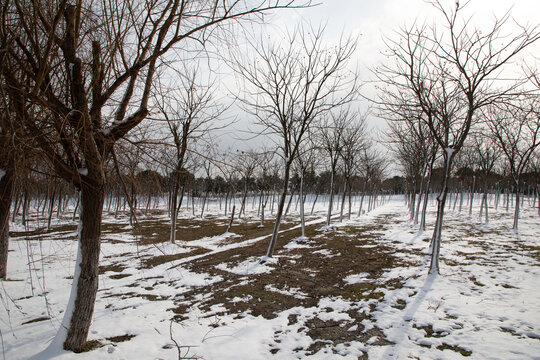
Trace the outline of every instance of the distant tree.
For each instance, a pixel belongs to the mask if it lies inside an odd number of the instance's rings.
[[[540,146],[540,99],[537,97],[526,97],[505,105],[490,108],[485,112],[487,120],[487,125],[490,129],[493,140],[498,146],[498,148],[503,154],[509,168],[510,175],[513,181],[515,193],[515,203],[513,227],[513,231],[518,231],[520,204],[521,178],[524,172],[528,169],[529,163],[535,152]]]
[[[348,193],[348,212],[347,217],[349,220],[351,216],[352,198],[352,177],[357,174],[362,151],[368,145],[366,129],[366,114],[362,114],[356,111],[351,111],[347,117],[348,119],[341,138],[342,143],[341,150],[339,154],[342,160],[344,184],[344,191],[342,195],[340,218],[340,222],[342,221],[346,197]]]
[[[492,173],[497,162],[501,158],[501,153],[497,148],[496,144],[493,142],[493,138],[485,136],[485,132],[473,132],[471,138],[471,145],[472,149],[476,155],[478,172],[482,175],[483,182],[483,193],[479,218],[481,221],[483,212],[485,216],[485,223],[489,223],[488,208],[488,184],[489,178]]]
[[[326,227],[330,226],[331,217],[334,203],[334,186],[338,162],[341,158],[341,152],[344,144],[342,139],[346,127],[351,115],[349,111],[345,109],[339,109],[332,112],[322,119],[317,132],[318,138],[318,145],[328,163],[330,174],[330,178],[328,206],[326,221]]]
[[[212,129],[220,126],[216,121],[225,109],[216,100],[215,90],[213,86],[200,83],[200,71],[198,67],[188,68],[183,67],[182,71],[174,70],[172,80],[174,84],[164,84],[161,78],[159,87],[154,98],[154,105],[158,112],[158,119],[165,122],[172,138],[172,146],[174,150],[174,156],[170,158],[172,169],[172,182],[170,208],[171,224],[169,242],[174,243],[176,239],[176,225],[179,206],[178,199],[180,188],[184,194],[186,176],[182,176],[188,151],[193,151],[193,144]]]

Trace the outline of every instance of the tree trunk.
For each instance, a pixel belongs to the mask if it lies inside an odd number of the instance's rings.
[[[445,171],[441,191],[437,199],[438,204],[436,221],[431,243],[431,261],[429,270],[429,274],[439,274],[439,260],[441,236],[443,219],[446,200],[448,189],[448,180],[450,176],[450,172],[453,155],[446,150],[445,163]]]
[[[316,205],[317,200],[319,196],[319,192],[317,192],[313,203],[311,211],[311,215],[313,215],[315,205]]]
[[[51,230],[51,226],[52,216],[54,208],[54,204],[56,195],[56,185],[53,189],[53,192],[51,198],[50,196],[49,205],[49,209],[47,227],[47,231],[49,231]]]
[[[264,227],[265,211],[266,204],[264,191],[261,191],[260,200],[260,223],[259,227]]]
[[[26,185],[25,187],[24,185],[24,197],[22,209],[22,217],[21,221],[23,226],[26,226],[27,218],[27,213],[29,205],[29,192]]]
[[[224,216],[227,216],[228,198],[229,198],[229,191],[227,191],[226,194],[224,206]]]
[[[177,201],[179,189],[179,184],[178,179],[175,179],[173,186],[171,197],[170,214],[171,218],[170,235],[170,239],[169,241],[171,244],[175,242],[176,238],[176,233],[177,211]]]
[[[201,220],[202,219],[204,215],[205,207],[207,203],[208,193],[208,191],[206,191],[204,196],[202,206],[200,218],[201,216]],[[245,210],[244,213],[245,215]]]
[[[64,350],[71,350],[75,352],[81,352],[86,342],[91,322],[98,289],[98,278],[102,211],[104,202],[104,189],[101,185],[93,186],[83,183],[81,187],[81,206],[79,242],[81,256],[80,269],[76,269],[75,273],[80,275],[73,279],[76,289],[73,310],[70,315],[67,310],[63,320],[69,320],[69,327],[67,330],[67,336],[63,344]]]
[[[292,201],[295,195],[296,189],[293,189],[293,190],[289,199],[287,206],[283,215],[283,217],[286,217],[289,212]]]
[[[9,242],[9,222],[10,208],[12,200],[14,184],[14,176],[13,171],[9,169],[0,170],[0,279],[6,279],[7,273],[7,266]]]
[[[288,161],[285,166],[284,183],[282,192],[277,210],[276,218],[274,227],[272,235],[266,255],[268,257],[272,257],[274,252],[277,240],[281,220],[288,191],[290,171],[290,166],[292,165]]]
[[[410,199],[410,221],[413,221],[414,219],[416,199],[416,188],[417,184],[415,179],[413,182],[411,194]],[[371,209],[370,208],[371,202],[369,202],[368,209],[368,213]]]
[[[537,185],[537,189],[538,205],[538,214],[540,217],[540,184]]]
[[[485,224],[488,224],[489,220],[488,211],[488,191],[487,176],[484,183],[484,188],[483,201],[485,213]],[[482,215],[481,217],[480,215],[480,221],[481,219]]]
[[[302,238],[305,238],[305,225],[304,206],[304,202],[303,183],[303,172],[302,172],[300,180],[300,207],[301,227],[301,234]]]
[[[347,180],[345,179],[343,190],[343,192],[341,202],[340,213],[339,222],[341,223],[343,219],[344,210],[344,206],[346,198]]]
[[[352,187],[350,182],[348,179],[348,185],[349,183],[348,190],[348,213],[347,217],[349,221],[351,219],[352,205]]]
[[[476,177],[474,175],[473,177],[473,181],[470,196],[469,213],[469,217],[473,216],[472,215],[472,210],[474,198],[475,186]]]
[[[460,183],[460,197],[459,208],[458,213],[460,213],[460,215],[462,211],[463,199],[463,191],[464,193],[463,188],[461,182]]]
[[[520,208],[520,197],[519,180],[517,180],[515,186],[516,192],[515,205],[514,214],[513,229],[516,233],[518,231],[518,227]]]
[[[77,199],[73,214],[72,219],[72,221],[75,221],[77,214],[78,209],[80,204],[80,197],[77,197]],[[109,201],[109,205],[110,207],[110,203]]]
[[[247,180],[248,179],[244,178],[244,192],[243,196],[240,210],[238,214],[239,219],[240,218],[242,217],[242,214],[243,212],[245,217],[245,209],[247,193]]]
[[[235,212],[235,205],[234,203],[231,212],[231,216],[229,221],[228,226],[226,230],[226,232],[227,234],[230,230],[231,229],[234,218]]]
[[[414,220],[414,225],[417,225],[418,223],[420,207],[421,202],[423,194],[424,181],[427,170],[428,165],[426,162],[426,164],[423,171],[422,176],[420,180],[420,186],[419,193],[416,206]]]
[[[432,167],[430,167],[428,175],[427,182],[425,189],[423,205],[421,218],[419,227],[420,231],[425,231],[426,216],[429,194],[431,182],[432,172]]]
[[[330,188],[329,203],[327,216],[326,223],[327,228],[330,224],[331,215],[332,211],[333,201],[333,193],[334,175],[334,171],[332,168],[331,177]]]

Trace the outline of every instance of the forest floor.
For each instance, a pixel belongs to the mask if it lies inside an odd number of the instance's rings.
[[[306,237],[301,239],[297,216],[287,218],[282,226],[274,258],[264,258],[273,226],[272,218],[261,227],[254,209],[251,218],[236,220],[230,232],[226,234],[227,217],[218,215],[218,208],[201,219],[185,213],[179,221],[176,244],[168,244],[168,219],[165,211],[155,210],[145,216],[141,214],[135,230],[127,224],[127,217],[104,216],[99,292],[87,352],[79,354],[60,352],[57,359],[126,359],[130,358],[157,359],[199,358],[208,359],[293,359],[297,358],[398,359],[450,359],[467,357],[482,359],[539,359],[540,349],[540,224],[536,209],[525,206],[521,217],[519,234],[511,231],[512,213],[490,207],[490,223],[485,225],[478,220],[478,208],[468,217],[468,212],[447,211],[444,224],[440,275],[428,276],[429,259],[427,252],[431,231],[421,233],[410,223],[403,200],[394,199],[361,216],[339,223],[336,217],[330,227],[324,227],[324,203],[307,220]],[[26,233],[20,224],[12,224],[8,280],[1,283],[0,327],[3,359],[25,359],[44,349],[57,330],[69,296],[76,249],[76,226],[69,218],[57,219],[51,231],[46,232],[45,221],[32,217]],[[428,229],[432,228],[435,213],[428,212]]]

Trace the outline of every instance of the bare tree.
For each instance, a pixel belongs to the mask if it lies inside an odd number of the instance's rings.
[[[382,116],[389,121],[386,136],[391,149],[401,166],[406,176],[410,183],[409,186],[411,193],[407,196],[410,212],[410,218],[416,226],[418,222],[422,197],[423,201],[422,214],[420,222],[420,231],[425,231],[425,215],[427,206],[427,202],[431,181],[433,166],[437,156],[438,145],[430,135],[430,131],[426,124],[421,117],[421,113],[409,113],[407,108],[397,109],[388,109],[380,107]],[[419,186],[418,197],[415,195]]]
[[[173,79],[176,86],[161,84],[155,96],[155,106],[159,112],[159,120],[165,120],[171,136],[175,155],[173,159],[171,199],[170,208],[171,225],[170,232],[170,243],[174,243],[176,238],[176,227],[178,208],[178,199],[180,187],[184,191],[186,177],[184,176],[186,155],[193,145],[191,144],[217,126],[216,121],[219,115],[224,111],[224,107],[217,103],[214,86],[199,83],[200,72],[198,66],[180,71],[175,71]]]
[[[481,204],[480,219],[481,221],[483,212],[485,216],[485,223],[489,223],[488,208],[488,184],[489,178],[496,164],[500,157],[500,153],[497,148],[497,147],[492,138],[485,136],[484,132],[473,132],[471,138],[472,151],[476,154],[477,164],[478,169],[483,179],[483,194]]]
[[[81,351],[88,334],[98,287],[98,273],[101,215],[104,200],[105,164],[116,142],[123,137],[147,117],[150,97],[154,82],[154,75],[162,57],[180,44],[183,49],[206,43],[215,33],[216,27],[226,22],[255,19],[257,15],[270,10],[296,6],[292,1],[227,1],[183,1],[177,0],[157,1],[147,0],[125,1],[78,1],[74,4],[66,0],[21,2],[9,0],[2,7],[2,31],[10,36],[2,38],[1,51],[9,55],[3,59],[2,71],[11,95],[16,97],[21,105],[17,107],[25,127],[53,166],[57,174],[77,187],[81,194],[81,207],[80,254],[77,261],[73,291],[58,335],[53,342],[52,347],[62,345],[67,350]]]
[[[366,147],[368,143],[366,139],[366,119],[367,113],[362,114],[356,111],[349,110],[348,121],[343,131],[343,134],[341,138],[342,143],[341,150],[339,154],[342,160],[344,184],[344,191],[342,195],[340,218],[340,222],[342,221],[346,197],[348,193],[348,211],[347,218],[350,220],[352,208],[352,189],[351,178],[357,173],[361,156],[362,150]]]
[[[518,232],[518,227],[520,207],[521,176],[527,169],[529,162],[535,151],[540,145],[540,113],[539,108],[540,100],[536,97],[527,97],[511,104],[507,104],[503,107],[492,107],[486,112],[487,124],[494,140],[502,152],[509,167],[510,174],[513,181],[516,196],[515,199],[513,230]]]
[[[448,192],[448,181],[451,173],[453,160],[462,147],[476,118],[478,109],[495,102],[517,89],[519,83],[512,83],[503,89],[494,82],[501,76],[502,69],[525,48],[539,39],[539,30],[525,28],[510,37],[502,32],[503,27],[509,20],[510,12],[495,21],[489,29],[480,30],[468,19],[463,20],[462,13],[465,7],[456,2],[454,8],[448,10],[438,1],[431,2],[442,16],[442,22],[432,25],[415,26],[400,29],[398,40],[387,42],[388,55],[395,59],[395,63],[391,65],[382,65],[376,72],[380,81],[381,104],[386,103],[389,108],[396,107],[401,108],[407,104],[414,110],[421,111],[423,118],[443,152],[444,169],[441,190],[437,198],[437,217],[431,243],[432,253],[429,273],[438,273],[441,235],[445,205]]]
[[[340,109],[336,112],[330,112],[321,122],[317,134],[319,139],[318,143],[320,149],[328,160],[328,162],[330,173],[330,178],[328,206],[326,222],[326,227],[330,226],[331,217],[334,203],[334,185],[338,162],[341,158],[341,151],[343,144],[343,139],[344,131],[350,118],[350,114],[348,109]]]
[[[310,127],[329,110],[349,102],[356,96],[358,88],[357,77],[353,74],[346,75],[346,66],[356,47],[356,42],[351,38],[343,39],[333,47],[325,48],[323,40],[324,28],[312,29],[298,27],[281,42],[269,44],[252,44],[251,48],[256,54],[256,58],[251,60],[237,58],[234,65],[235,69],[244,79],[247,84],[247,88],[241,99],[247,111],[255,117],[258,124],[264,128],[264,133],[277,136],[283,164],[283,185],[274,228],[266,256],[271,257],[274,251],[289,185],[291,166]]]

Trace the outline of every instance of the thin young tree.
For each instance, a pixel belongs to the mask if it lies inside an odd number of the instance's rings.
[[[329,111],[351,101],[357,96],[358,88],[357,76],[353,73],[349,73],[346,67],[357,45],[354,38],[342,38],[338,44],[326,47],[323,40],[324,28],[306,28],[300,25],[279,42],[267,43],[251,43],[250,49],[257,55],[252,59],[243,59],[238,54],[233,66],[246,83],[246,91],[239,97],[247,112],[255,117],[258,124],[262,126],[263,132],[278,138],[283,172],[283,184],[276,215],[275,225],[266,255],[270,258],[274,252],[289,186],[291,167],[301,145],[305,140],[308,129]]]
[[[345,182],[344,188],[345,190],[342,195],[340,218],[340,222],[342,221],[345,204],[346,196],[348,193],[348,210],[347,217],[350,221],[352,202],[352,177],[357,173],[362,150],[367,144],[366,121],[367,113],[361,113],[357,111],[349,110],[348,121],[344,129],[343,130],[341,150],[339,154],[342,161],[344,182]]]
[[[476,154],[477,164],[478,170],[482,177],[483,182],[482,186],[483,190],[483,194],[481,202],[481,207],[479,217],[481,222],[484,213],[486,225],[489,221],[488,198],[488,192],[489,178],[492,174],[494,168],[501,156],[501,153],[491,137],[486,137],[484,132],[473,132],[471,138],[471,145],[472,149]]]
[[[317,133],[319,140],[319,147],[327,159],[330,173],[330,183],[328,191],[329,192],[328,207],[326,219],[326,227],[328,228],[330,224],[334,202],[334,195],[335,179],[339,160],[341,160],[341,152],[343,144],[342,138],[348,121],[350,121],[350,113],[349,109],[337,109],[337,110],[329,113],[320,123]]]
[[[170,215],[171,221],[169,242],[174,243],[176,239],[176,224],[178,215],[178,198],[180,190],[185,188],[185,165],[187,153],[193,147],[195,142],[214,128],[217,127],[216,123],[219,116],[225,109],[216,100],[215,87],[203,84],[201,80],[199,66],[190,68],[185,68],[181,71],[173,71],[174,86],[163,84],[160,77],[160,85],[156,92],[154,104],[158,111],[158,116],[155,120],[164,120],[172,138],[172,146],[174,150],[174,155],[172,159],[172,183],[170,209]]]

